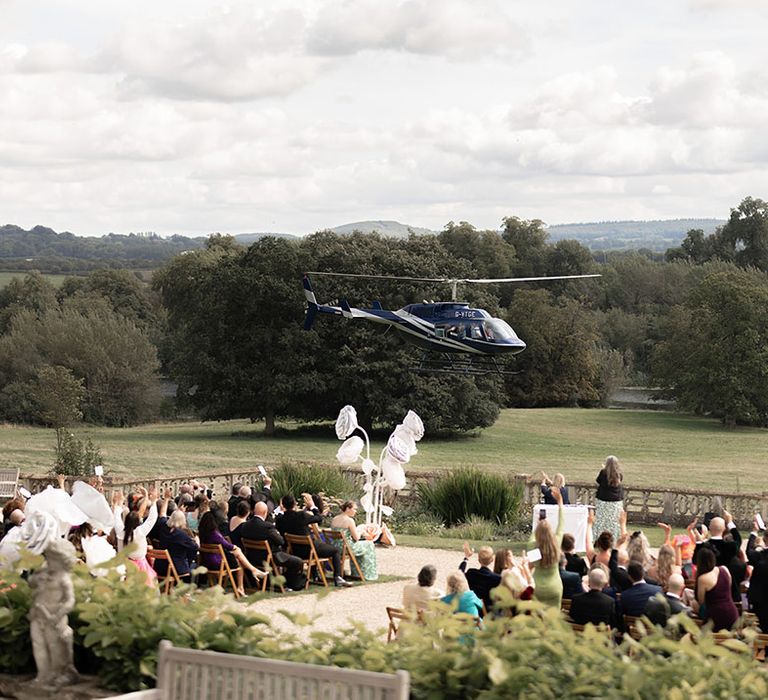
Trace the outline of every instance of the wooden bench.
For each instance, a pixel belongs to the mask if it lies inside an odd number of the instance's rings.
[[[0,469],[0,499],[7,500],[13,499],[16,495],[18,486],[19,469]]]
[[[169,641],[161,641],[159,648],[157,685],[155,689],[114,696],[112,700],[206,700],[211,697],[220,700],[293,700],[297,698],[323,698],[345,700],[408,700],[410,680],[408,672],[400,670],[393,674],[389,674],[299,663],[174,647]]]

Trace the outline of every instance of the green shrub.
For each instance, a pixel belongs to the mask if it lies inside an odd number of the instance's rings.
[[[399,509],[396,505],[393,515],[389,517],[387,523],[391,530],[397,534],[404,534],[418,536],[441,535],[444,530],[444,525],[441,518],[431,513],[427,513],[406,509]]]
[[[381,633],[372,632],[358,623],[349,623],[332,632],[293,633],[278,620],[270,621],[216,589],[199,591],[184,585],[167,597],[146,586],[142,574],[130,566],[124,581],[113,570],[104,579],[93,579],[79,566],[74,574],[77,603],[70,620],[76,631],[75,644],[88,646],[95,658],[95,667],[103,685],[126,692],[155,684],[157,645],[164,638],[178,646],[382,672],[404,669],[411,674],[411,696],[414,700],[588,697],[685,700],[689,698],[731,698],[763,700],[768,694],[768,670],[752,660],[750,645],[736,640],[718,646],[707,629],[701,630],[689,619],[675,620],[670,629],[684,624],[691,637],[677,642],[655,628],[641,641],[629,639],[615,647],[609,636],[590,626],[581,634],[574,633],[557,608],[546,608],[534,602],[520,604],[529,615],[488,618],[480,631],[467,616],[454,615],[440,603],[420,626],[404,623],[397,643],[385,644]],[[0,671],[20,671],[22,661],[29,665],[28,621],[29,589],[21,579],[9,576],[17,586],[2,593],[0,648]],[[297,624],[313,625],[310,616],[285,614]],[[501,605],[511,605],[510,592],[500,589]]]
[[[29,621],[27,616],[31,605],[31,593],[28,583],[17,574],[4,570],[0,576],[0,670],[12,673],[19,673],[27,671],[32,667],[32,652],[29,634]]]
[[[86,476],[93,475],[95,466],[103,463],[103,458],[99,447],[89,438],[84,442],[64,429],[60,434],[56,451],[56,459],[53,470],[54,474],[62,474],[70,476]]]
[[[417,493],[420,505],[423,509],[440,517],[446,525],[451,526],[466,522],[474,515],[501,524],[509,523],[517,518],[523,495],[522,486],[518,483],[511,483],[502,476],[485,472],[472,468],[463,468],[440,477],[431,484],[419,484]]]
[[[464,540],[474,540],[489,541],[495,539],[499,532],[499,524],[477,515],[470,515],[467,521],[445,531],[447,536]]]
[[[298,498],[303,491],[311,494],[324,493],[331,497],[342,499],[361,495],[361,489],[357,489],[353,481],[349,478],[336,466],[317,466],[301,463],[282,462],[280,466],[271,472],[273,494],[277,501],[288,492]]]

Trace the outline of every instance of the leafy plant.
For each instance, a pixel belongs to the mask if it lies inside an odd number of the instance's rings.
[[[28,583],[17,574],[7,571],[3,571],[0,577],[0,670],[12,673],[19,673],[27,671],[32,667],[32,654],[31,641],[29,635],[29,621],[27,616],[31,605],[31,593]]]
[[[429,484],[419,484],[417,493],[420,505],[423,509],[440,517],[446,525],[451,526],[466,522],[473,515],[502,524],[508,523],[516,518],[522,502],[522,486],[517,483],[511,483],[502,476],[485,472],[472,468],[461,468]]]
[[[62,435],[57,438],[57,447],[56,462],[54,468],[55,473],[73,476],[85,476],[92,475],[94,466],[102,464],[103,460],[99,447],[88,437],[85,442],[75,437],[75,435],[66,431],[61,431]]]
[[[464,522],[446,531],[452,537],[467,540],[478,540],[489,541],[495,538],[500,528],[498,523],[473,514]]]
[[[324,493],[330,497],[341,499],[358,493],[353,482],[336,466],[314,466],[303,463],[282,462],[280,466],[271,472],[272,482],[272,492],[276,499],[280,499],[284,494],[292,494],[298,498],[301,493]]]
[[[436,535],[441,534],[444,529],[444,525],[441,518],[431,513],[415,510],[395,508],[393,515],[388,518],[388,525],[395,533],[421,536]]]

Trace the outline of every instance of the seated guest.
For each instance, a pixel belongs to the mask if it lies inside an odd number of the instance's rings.
[[[339,531],[357,560],[362,572],[363,578],[367,581],[373,581],[378,579],[377,562],[375,547],[373,540],[361,539],[358,533],[354,517],[357,512],[357,503],[348,500],[341,505],[341,512],[332,519],[331,524],[332,529]]]
[[[632,586],[633,582],[628,573],[629,559],[624,549],[613,549],[610,557],[608,566],[610,574],[610,585],[619,592],[626,590]]]
[[[504,571],[502,575],[502,580],[500,585],[505,587],[510,590],[516,600],[532,600],[535,589],[535,583],[525,551],[522,558],[518,560],[514,560],[512,566]]]
[[[232,485],[231,494],[228,500],[228,505],[227,514],[229,518],[235,517],[237,512],[237,504],[241,501],[240,490],[243,486],[242,482],[237,482]]]
[[[236,568],[237,591],[240,595],[244,595],[244,570],[247,569],[257,580],[267,576],[266,572],[260,570],[247,559],[240,548],[227,541],[221,533],[217,519],[213,511],[208,511],[201,519],[199,525],[199,535],[201,545],[221,545],[230,567]],[[201,564],[211,570],[218,570],[221,566],[221,555],[204,553],[201,556]]]
[[[185,582],[191,582],[191,573],[196,566],[197,556],[199,548],[187,526],[185,515],[180,509],[175,510],[169,518],[164,517],[162,504],[158,521],[160,526],[156,529],[159,548],[167,551],[181,580]],[[154,567],[157,573],[163,576],[167,573],[167,562],[160,560],[155,560]]]
[[[768,633],[768,550],[763,545],[758,535],[759,529],[756,517],[753,522],[753,528],[748,541],[746,551],[749,562],[753,568],[748,591],[748,600],[752,609],[757,616],[760,628],[764,633]]]
[[[25,502],[23,498],[17,496],[4,504],[2,511],[3,528],[1,533],[3,537],[13,528],[21,524],[23,521]]]
[[[188,527],[193,533],[197,533],[200,519],[209,509],[209,500],[205,494],[198,493],[190,504],[187,501],[185,508]]]
[[[617,625],[615,600],[602,592],[608,582],[608,578],[603,568],[594,568],[589,571],[588,578],[589,591],[573,597],[570,608],[569,616],[575,623],[583,625],[589,623],[595,624],[604,623],[614,629]]]
[[[481,617],[483,614],[483,602],[474,592],[469,589],[466,577],[462,573],[456,572],[451,572],[447,578],[447,595],[439,599],[443,602],[453,606],[456,613],[466,613],[476,617]]]
[[[588,564],[584,558],[575,553],[575,540],[572,534],[566,533],[562,536],[561,549],[567,560],[566,570],[570,572],[576,573],[581,577],[588,575]]]
[[[229,531],[231,535],[239,526],[247,520],[251,512],[251,506],[247,500],[240,500],[236,506],[236,515],[229,520]]]
[[[557,473],[552,480],[544,473],[541,487],[541,491],[546,505],[557,505],[558,502],[552,493],[553,489],[559,490],[562,498],[562,504],[569,505],[569,497],[568,490],[565,485],[565,478],[562,473]]]
[[[563,590],[562,597],[566,599],[570,599],[585,592],[582,583],[582,578],[578,573],[567,571],[566,567],[567,561],[565,555],[561,554],[559,565],[559,572],[562,583]]]
[[[499,575],[503,575],[503,572],[513,567],[514,563],[514,557],[513,552],[509,549],[497,549],[494,556],[493,572]]]
[[[474,552],[466,541],[463,546],[465,556],[459,567],[466,577],[469,589],[475,593],[484,603],[487,610],[491,609],[493,602],[490,594],[491,590],[500,584],[501,576],[493,572],[490,568],[494,560],[494,553],[492,548],[488,546],[481,547],[478,552],[478,568],[467,569],[468,563]]]
[[[727,566],[717,566],[715,553],[711,548],[703,547],[698,552],[696,562],[697,571],[696,586],[696,593],[699,604],[705,607],[707,620],[711,620],[713,624],[713,631],[730,630],[740,616],[731,596],[731,576]]]
[[[662,596],[656,595],[648,601],[644,613],[654,624],[665,627],[670,616],[682,613],[688,615],[692,613],[691,608],[684,604],[681,597],[685,588],[685,583],[681,574],[672,574],[667,582],[668,590]]]
[[[306,577],[302,560],[298,557],[284,551],[285,541],[275,524],[267,520],[269,513],[267,502],[257,501],[253,509],[253,516],[239,527],[232,533],[232,542],[242,548],[242,539],[268,542],[276,564],[284,569],[286,588],[290,590],[299,590],[304,588],[306,584]],[[244,552],[251,563],[260,568],[265,569],[265,562],[262,551],[249,549]]]
[[[445,594],[434,586],[437,575],[437,569],[432,565],[425,565],[419,572],[416,583],[410,583],[406,584],[403,590],[403,608],[420,610],[428,607],[429,603],[442,598]]]
[[[644,579],[644,572],[642,564],[636,561],[632,561],[627,568],[627,572],[632,585],[621,593],[621,599],[620,606],[621,614],[638,617],[642,615],[644,611],[649,598],[663,591],[659,586],[648,584]]]
[[[157,577],[156,573],[149,564],[146,557],[148,547],[147,536],[154,526],[158,517],[158,513],[154,489],[148,494],[146,490],[142,488],[141,495],[136,510],[129,510],[123,521],[123,492],[113,492],[114,524],[114,532],[117,539],[118,552],[132,545],[128,558],[137,568],[145,573],[147,585],[153,586]],[[147,518],[143,521],[143,516],[149,508]]]
[[[290,493],[282,497],[281,504],[283,512],[276,519],[276,525],[278,530],[282,535],[289,534],[300,536],[311,536],[309,524],[322,522],[322,516],[312,500],[310,494],[303,494],[305,510],[297,510],[296,500]],[[340,587],[347,587],[352,585],[343,578],[340,553],[336,546],[313,539],[315,548],[320,558],[330,558],[332,562],[335,586]],[[305,559],[309,553],[308,548],[296,548],[295,554]]]
[[[635,561],[641,564],[647,576],[649,569],[655,565],[655,560],[651,554],[649,542],[641,529],[632,533],[629,537],[626,548],[627,556],[630,563]]]

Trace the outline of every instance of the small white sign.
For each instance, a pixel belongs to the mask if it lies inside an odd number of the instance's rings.
[[[530,563],[534,563],[541,560],[542,556],[539,548],[534,548],[533,550],[527,551],[527,557]]]
[[[96,476],[103,476],[104,471],[104,467],[101,465],[95,465],[94,468],[94,472]]]
[[[760,513],[756,513],[755,516],[756,522],[757,524],[759,529],[764,530],[765,528],[765,524],[762,518]]]
[[[267,476],[267,473],[263,465],[259,465],[258,464],[257,469],[262,476],[265,477]]]

